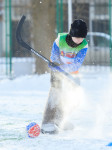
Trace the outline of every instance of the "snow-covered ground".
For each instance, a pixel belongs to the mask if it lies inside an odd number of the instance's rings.
[[[112,76],[110,73],[109,68],[101,67],[96,68],[84,68],[80,71],[81,85],[78,91],[79,92],[76,96],[74,100],[77,99],[77,95],[80,95],[80,99],[81,99],[71,115],[69,119],[74,125],[74,130],[63,131],[58,134],[54,135],[45,135],[41,134],[36,138],[28,138],[26,131],[26,126],[33,121],[38,123],[41,127],[41,123],[45,105],[47,99],[50,86],[50,75],[48,74],[43,75],[39,76],[38,75],[26,76],[21,77],[13,79],[14,80],[4,79],[0,80],[0,150],[111,150],[112,148],[105,146],[110,142],[112,142],[112,94],[111,90],[112,84]]]

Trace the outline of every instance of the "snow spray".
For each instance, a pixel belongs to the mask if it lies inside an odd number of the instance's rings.
[[[82,104],[83,106],[84,94],[82,88],[80,86],[76,86],[73,84],[72,84],[67,80],[65,80],[67,79],[63,77],[62,88],[61,95],[62,93],[62,100],[60,105],[62,106],[63,112],[63,119],[61,123],[61,128],[67,128],[65,127],[66,125],[71,119],[70,119],[72,115],[76,110],[77,109],[81,107]],[[80,79],[79,77],[75,75],[77,79],[80,83]]]

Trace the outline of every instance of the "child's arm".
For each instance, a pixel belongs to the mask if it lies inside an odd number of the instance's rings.
[[[56,40],[54,42],[52,48],[50,60],[55,63],[61,64],[59,63],[61,63],[60,60],[60,55],[59,42],[59,37],[60,39],[59,35]]]
[[[74,63],[70,64],[68,64],[60,65],[60,68],[68,72],[73,72],[78,70],[81,66],[83,62],[86,55],[87,49],[89,48],[82,48],[84,49],[80,50],[75,58],[72,59],[74,59]]]

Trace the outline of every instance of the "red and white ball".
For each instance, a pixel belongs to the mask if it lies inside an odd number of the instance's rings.
[[[26,127],[27,131],[29,137],[34,138],[38,136],[39,136],[40,132],[40,127],[37,123],[33,122],[31,123]]]

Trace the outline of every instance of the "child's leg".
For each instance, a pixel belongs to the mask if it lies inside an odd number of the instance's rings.
[[[61,85],[62,87],[61,82],[61,78],[60,73],[56,72],[52,72],[51,75],[51,88],[50,90],[48,99],[46,107],[44,113],[43,121],[42,122],[42,132],[45,133],[53,133],[57,131],[57,129],[55,127],[60,125],[61,121],[63,117],[63,112],[61,104]],[[52,129],[52,131],[48,131],[51,129]]]

